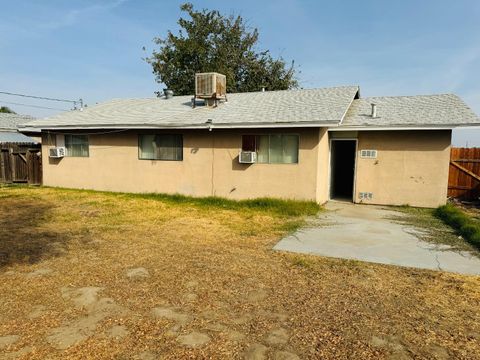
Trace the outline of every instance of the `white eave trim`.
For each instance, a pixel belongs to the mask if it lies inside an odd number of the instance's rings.
[[[160,130],[165,129],[202,129],[206,130],[211,129],[239,129],[272,128],[317,128],[326,127],[330,131],[353,131],[412,130],[451,130],[455,128],[480,127],[480,123],[476,124],[440,125],[406,126],[340,126],[331,123],[338,121],[332,121],[328,122],[317,123],[313,122],[283,123],[244,124],[215,124],[181,125],[174,124],[168,125],[154,125],[150,124],[128,125],[93,125],[87,126],[73,125],[34,127],[27,127],[18,129],[20,133],[37,132],[51,130],[57,131],[80,130],[102,130],[106,129],[115,130],[134,130],[147,129],[149,130],[156,129]]]
[[[19,132],[28,132],[46,130],[83,130],[90,129],[94,130],[109,129],[191,129],[234,129],[257,128],[312,128],[329,127],[339,122],[336,119],[335,121],[323,122],[309,122],[287,123],[260,123],[248,124],[244,123],[240,124],[218,124],[214,123],[210,124],[205,123],[196,125],[177,125],[179,124],[163,125],[142,124],[134,125],[82,125],[84,126],[76,125],[50,126],[46,125],[33,128],[21,128]]]
[[[41,132],[41,128],[31,127],[20,127],[15,130],[16,131],[21,133],[25,132],[34,133],[39,133]]]

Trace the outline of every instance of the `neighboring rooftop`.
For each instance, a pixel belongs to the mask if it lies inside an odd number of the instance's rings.
[[[203,106],[192,108],[191,103],[192,96],[175,96],[171,99],[159,98],[135,99],[117,99],[86,108],[82,111],[71,111],[60,114],[47,119],[38,120],[28,125],[33,127],[50,128],[75,127],[106,128],[141,127],[179,127],[204,128],[207,120],[211,119],[214,127],[239,127],[298,124],[324,125],[337,124],[342,120],[348,108],[359,90],[359,86],[345,86],[319,89],[272,91],[228,94],[228,101],[214,108]]]
[[[32,117],[27,115],[22,115],[10,113],[0,113],[0,131],[4,130],[8,130],[15,131],[18,129],[18,126],[27,123],[31,122],[35,120],[36,119]]]
[[[371,127],[416,126],[436,126],[440,127],[444,126],[449,127],[461,125],[480,125],[480,120],[477,116],[458,96],[451,94],[436,95],[401,96],[393,97],[373,97],[354,100],[345,117],[341,125],[343,127]],[[376,104],[376,111],[377,115],[374,119],[372,116],[371,104]]]
[[[38,143],[36,140],[21,133],[13,131],[0,131],[0,144],[5,143],[29,144]]]
[[[26,115],[22,115],[10,113],[0,113],[0,143],[25,143],[23,144],[32,143],[38,143],[33,139],[23,134],[18,132],[18,126],[35,121],[35,118]]]

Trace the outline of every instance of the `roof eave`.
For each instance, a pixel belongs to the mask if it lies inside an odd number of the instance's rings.
[[[225,124],[218,123],[186,124],[135,124],[118,124],[114,125],[110,124],[73,125],[49,125],[34,127],[28,127],[19,129],[20,132],[27,132],[51,130],[81,130],[90,129],[94,130],[107,129],[117,130],[124,129],[201,129],[207,129],[211,128],[216,129],[231,129],[254,128],[287,128],[310,127],[329,127],[338,124],[339,120],[328,120],[330,121],[310,122],[283,122],[267,123],[263,122],[255,123],[247,123]]]
[[[27,133],[25,132],[32,133],[39,133],[41,132],[41,128],[34,127],[28,126],[26,127],[18,127],[18,128],[14,130],[17,131],[21,133]]]

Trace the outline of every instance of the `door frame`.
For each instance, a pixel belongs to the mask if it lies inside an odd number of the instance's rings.
[[[358,138],[329,138],[329,155],[328,178],[329,183],[328,188],[328,200],[334,200],[332,197],[332,145],[333,141],[355,141],[355,146],[354,167],[352,197],[351,201],[355,204],[356,186],[357,169],[358,155]]]

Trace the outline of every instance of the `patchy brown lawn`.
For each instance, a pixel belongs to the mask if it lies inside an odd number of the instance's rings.
[[[270,358],[285,359],[306,358],[462,358],[467,359],[480,358],[480,278],[347,261],[272,252],[271,248],[282,235],[298,223],[298,218],[273,212],[252,209],[236,210],[191,205],[124,195],[40,188],[8,187],[0,190],[0,357],[34,359],[57,358],[155,359],[160,358],[253,358],[262,354]]]

